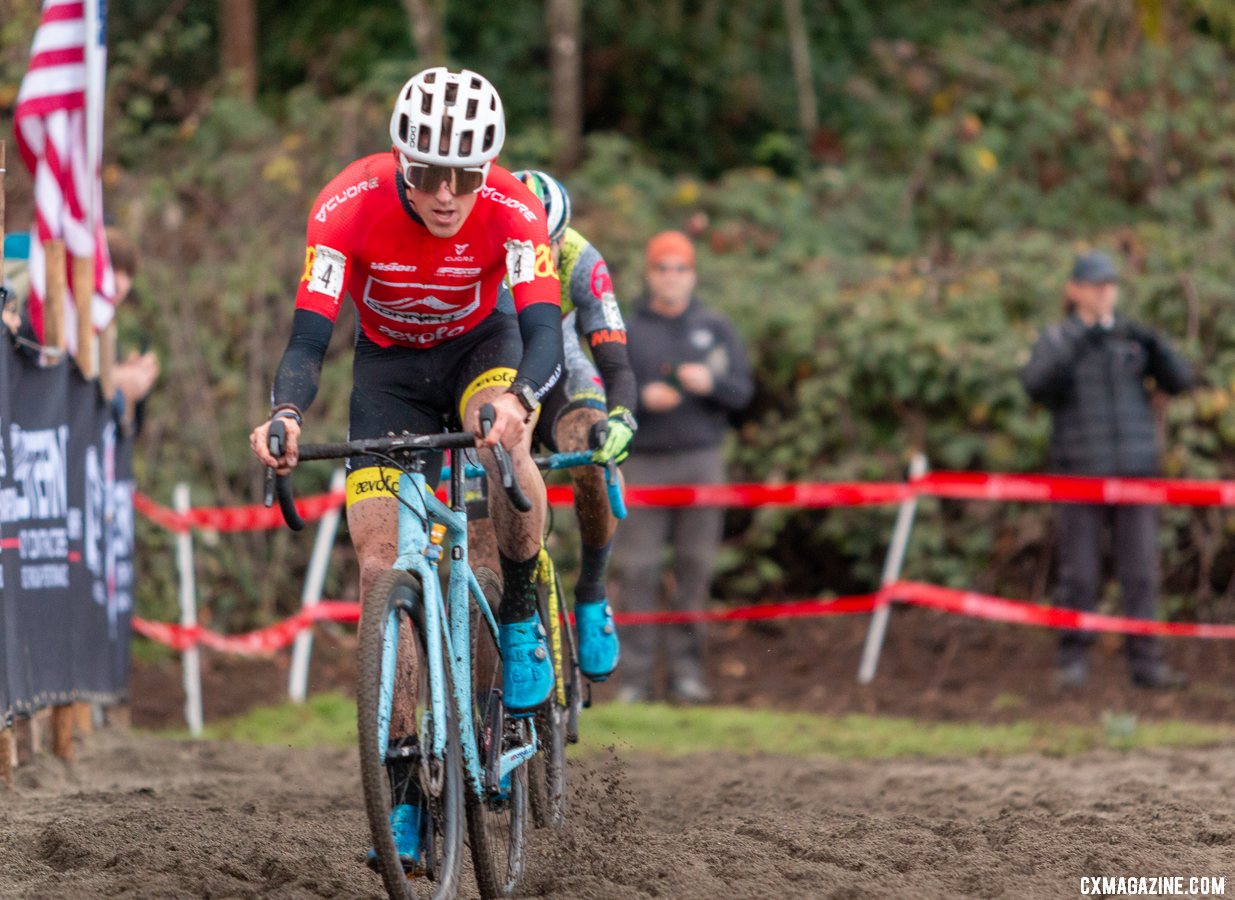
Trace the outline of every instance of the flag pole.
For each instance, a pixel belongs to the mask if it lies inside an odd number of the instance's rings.
[[[0,139],[0,287],[3,283],[4,252],[5,218],[5,189],[6,167],[6,143],[4,139]]]
[[[0,728],[0,783],[10,788],[13,784],[13,770],[16,764],[16,744],[12,730],[8,728]],[[3,282],[5,217],[6,141],[0,138],[0,286]]]
[[[89,185],[84,205],[87,231],[93,247],[98,227],[99,206],[98,196],[101,191],[102,111],[104,55],[105,49],[101,41],[99,0],[84,0],[85,35],[85,117],[86,157],[89,174]],[[73,259],[73,292],[77,315],[77,364],[84,378],[93,378],[98,374],[93,317],[93,308],[96,285],[94,253]]]

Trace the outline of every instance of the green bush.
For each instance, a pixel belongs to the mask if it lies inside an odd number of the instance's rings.
[[[662,227],[683,227],[699,238],[702,299],[734,317],[750,346],[758,383],[756,401],[731,444],[733,476],[745,480],[900,480],[912,451],[924,451],[935,468],[1036,472],[1044,467],[1049,419],[1027,401],[1016,378],[1039,327],[1058,316],[1062,281],[1074,251],[1096,245],[1121,254],[1128,272],[1124,308],[1167,333],[1200,368],[1206,385],[1164,408],[1165,468],[1170,476],[1235,477],[1235,258],[1235,81],[1220,8],[1192,0],[1216,38],[1177,27],[1166,45],[1142,40],[1086,63],[1057,51],[1059,34],[1012,25],[1061,4],[999,3],[1000,15],[980,19],[964,4],[888,3],[903,28],[888,30],[867,4],[845,1],[840,15],[812,21],[820,45],[847,48],[821,62],[832,147],[814,163],[785,140],[793,97],[782,88],[771,105],[738,108],[733,123],[711,113],[744,85],[785,86],[787,77],[746,80],[741,60],[759,56],[750,72],[785,63],[761,33],[769,23],[727,12],[711,24],[721,45],[742,51],[715,75],[691,23],[708,8],[677,3],[661,29],[617,16],[611,3],[589,8],[599,23],[588,40],[607,35],[622,51],[604,69],[623,87],[624,126],[639,124],[641,140],[593,131],[584,165],[568,177],[579,228],[606,253],[624,305],[639,294],[642,242]],[[384,151],[389,97],[407,71],[397,48],[346,68],[329,90],[314,81],[252,107],[187,89],[157,74],[210,48],[205,31],[148,36],[116,52],[115,93],[125,114],[111,118],[113,211],[146,252],[135,316],[165,360],[138,455],[141,489],[166,503],[176,480],[191,481],[196,503],[243,504],[259,498],[261,474],[247,450],[246,432],[266,414],[270,381],[286,340],[309,205],[329,177],[358,155]],[[893,515],[890,509],[732,512],[718,591],[730,599],[866,590],[876,583]],[[908,576],[1025,596],[1041,596],[1051,558],[1050,511],[1036,506],[924,502],[905,571]],[[282,532],[203,538],[198,578],[219,625],[236,629],[286,612],[295,599],[311,541]],[[1163,517],[1164,572],[1172,610],[1217,619],[1235,616],[1235,516],[1225,511],[1170,510]],[[339,438],[347,421],[350,309],[339,323],[307,431],[315,438]],[[169,616],[174,590],[169,538],[144,523],[141,610]],[[504,165],[545,164],[548,142],[536,106],[544,92],[521,94]],[[355,595],[355,568],[342,545],[331,568],[328,594]],[[524,21],[501,65],[528,66],[537,27]],[[673,126],[647,118],[685,102],[677,91],[699,98]],[[324,489],[330,472],[322,466],[298,476],[302,494]],[[449,26],[463,29],[473,12],[459,11]],[[661,38],[691,36],[685,50]],[[495,17],[526,15],[518,3]],[[291,56],[269,64],[296,70]]]

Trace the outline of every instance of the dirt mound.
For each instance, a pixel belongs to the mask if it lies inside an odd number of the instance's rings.
[[[526,894],[556,898],[715,897],[842,898],[1078,896],[1081,875],[1228,875],[1235,848],[1235,818],[1226,799],[1235,793],[1235,755],[1230,748],[1094,754],[1072,759],[1038,758],[860,762],[698,755],[672,760],[612,753],[572,762],[570,821],[562,834],[535,833]],[[180,743],[106,732],[95,737],[72,769],[48,759],[22,771],[17,791],[0,795],[0,897],[379,897],[378,880],[360,864],[366,842],[354,753],[340,750],[297,750],[208,743]]]

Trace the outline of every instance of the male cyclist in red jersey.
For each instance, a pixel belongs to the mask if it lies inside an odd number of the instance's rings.
[[[273,459],[267,448],[270,421],[255,427],[249,440],[256,456],[285,474],[296,464],[301,418],[316,394],[323,359],[345,290],[358,310],[348,438],[361,439],[405,431],[441,432],[443,419],[458,414],[465,428],[477,433],[480,407],[492,403],[497,419],[481,446],[481,459],[491,478],[489,494],[505,586],[499,610],[504,702],[512,713],[529,712],[548,699],[554,677],[536,607],[534,576],[546,511],[545,486],[530,454],[532,427],[541,399],[560,377],[563,357],[558,280],[550,251],[543,207],[509,172],[493,164],[505,137],[504,112],[495,88],[479,74],[436,67],[417,74],[398,93],[391,121],[392,152],[370,155],[349,165],[318,195],[309,217],[304,270],[297,294],[292,333],[274,380],[271,418],[286,418],[287,444],[283,457]],[[396,561],[397,503],[376,459],[364,457],[348,460],[347,519],[360,564],[362,609],[372,581]],[[519,484],[533,503],[530,513],[517,513],[498,483],[491,448],[499,442],[511,452]],[[396,811],[395,833],[408,866],[418,858],[416,810]],[[495,312],[499,288],[504,278],[511,286],[517,317]],[[440,460],[431,460],[426,472],[440,471]]]

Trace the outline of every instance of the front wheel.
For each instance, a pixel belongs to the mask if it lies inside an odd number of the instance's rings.
[[[393,569],[381,575],[371,589],[364,608],[359,633],[357,712],[360,765],[365,804],[376,859],[370,864],[378,870],[391,900],[419,897],[454,898],[459,891],[463,846],[463,773],[458,731],[450,706],[448,684],[441,686],[447,699],[445,722],[432,721],[426,642],[420,584],[412,574]],[[406,874],[400,860],[390,820],[392,805],[403,803],[418,794],[427,820],[421,825],[421,870]],[[445,757],[435,759],[431,752],[435,728],[447,729]],[[414,697],[396,695],[414,688]]]

